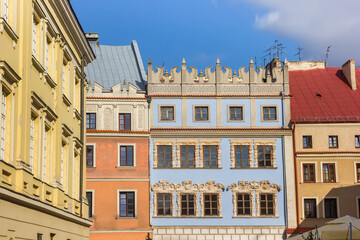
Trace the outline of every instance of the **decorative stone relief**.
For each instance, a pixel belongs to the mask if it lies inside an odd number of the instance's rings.
[[[105,130],[109,130],[113,129],[113,117],[112,110],[108,107],[104,109],[104,121],[103,119],[104,124],[104,128]]]
[[[235,168],[236,167],[235,150],[235,146],[237,146],[244,145],[249,147],[248,159],[248,163],[249,167],[253,167],[252,159],[253,155],[253,141],[251,140],[247,140],[231,139],[230,142],[231,163],[231,168]]]
[[[154,216],[158,216],[158,211],[157,213],[158,207],[157,198],[157,194],[162,193],[167,193],[171,194],[171,211],[173,218],[175,215],[175,195],[174,197],[175,189],[175,184],[170,184],[169,181],[165,180],[161,180],[157,183],[152,184],[151,189],[154,193],[153,195],[153,199],[154,205],[153,204],[154,210]]]
[[[249,185],[249,182],[247,181],[239,181],[238,184],[234,183],[231,184],[228,188],[228,189],[232,189],[233,205],[233,216],[236,217],[238,216],[237,209],[237,194],[242,193],[249,194],[250,196],[250,202],[251,216],[255,216],[255,207],[254,190],[259,188],[259,186],[258,182],[252,181]]]
[[[224,190],[225,190],[225,186],[223,184],[219,183],[215,184],[215,182],[214,180],[210,180],[206,182],[206,185],[202,184],[199,185],[200,195],[200,196],[201,216],[204,217],[205,215],[205,209],[204,198],[204,194],[210,193],[214,193],[218,195],[218,205],[219,207],[218,212],[218,216],[221,217],[222,217],[222,202],[221,191]]]
[[[154,168],[157,168],[158,166],[158,155],[157,150],[158,152],[158,146],[165,145],[173,146],[172,147],[172,152],[171,156],[172,168],[174,168],[176,167],[175,154],[175,140],[173,139],[154,139],[153,142],[154,150],[153,154],[154,158]]]
[[[277,192],[281,190],[281,186],[280,186],[276,184],[270,184],[270,181],[268,180],[262,180],[264,181],[260,181],[260,186],[255,190],[256,194],[256,200],[257,212],[256,216],[260,216],[260,194],[264,193],[273,194],[273,198],[274,206],[273,205],[274,211],[274,216],[277,217],[278,217],[278,210],[277,205],[278,201],[277,196]]]
[[[219,139],[205,139],[199,141],[200,145],[200,150],[199,148],[200,154],[200,168],[203,168],[204,166],[204,160],[203,147],[206,146],[217,146],[217,164],[218,168],[221,168],[221,140]]]
[[[195,206],[194,204],[195,214],[193,215],[197,216],[199,215],[198,210],[198,195],[199,185],[197,184],[192,185],[192,181],[190,180],[185,180],[182,182],[182,186],[181,184],[176,184],[175,188],[177,192],[177,216],[181,216],[181,195],[184,194],[194,194],[195,198],[194,199]]]
[[[275,139],[267,140],[269,139],[264,139],[262,140],[254,140],[254,167],[257,168],[259,167],[258,162],[258,146],[271,146],[272,152],[272,167],[276,168],[276,144]]]
[[[181,167],[181,146],[194,146],[194,164],[195,168],[201,167],[200,166],[198,159],[199,153],[199,147],[198,140],[186,140],[182,139],[177,141],[176,145],[177,167]]]

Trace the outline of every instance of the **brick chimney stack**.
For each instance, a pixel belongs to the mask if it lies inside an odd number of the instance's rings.
[[[345,64],[342,65],[342,69],[343,73],[350,85],[353,90],[356,90],[357,88],[356,80],[355,69],[355,63],[354,59],[350,59],[352,60],[348,60]]]

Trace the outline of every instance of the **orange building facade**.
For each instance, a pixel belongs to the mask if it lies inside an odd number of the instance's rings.
[[[149,174],[148,157],[149,141],[148,118],[148,104],[145,94],[145,84],[146,78],[137,45],[134,40],[130,46],[104,46],[98,44],[97,34],[88,34],[88,39],[97,58],[93,64],[89,65],[86,71],[89,83],[87,95],[86,111],[87,119],[86,147],[87,153],[87,197],[89,204],[89,216],[93,223],[90,229],[90,239],[95,240],[120,239],[127,240],[146,239],[151,237],[149,202]],[[103,69],[103,65],[110,66],[110,69]]]

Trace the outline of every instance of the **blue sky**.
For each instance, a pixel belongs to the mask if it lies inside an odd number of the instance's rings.
[[[273,45],[275,40],[279,40],[285,47],[287,60],[298,60],[296,47],[303,47],[302,60],[324,60],[327,46],[331,45],[328,65],[341,66],[347,59],[354,58],[357,66],[359,64],[360,48],[357,43],[360,39],[360,31],[356,30],[360,25],[360,1],[352,0],[346,0],[347,4],[340,5],[334,0],[317,0],[315,4],[310,0],[272,0],[177,0],[71,0],[72,5],[85,32],[98,32],[100,44],[107,45],[129,45],[132,40],[137,40],[145,67],[150,56],[154,65],[160,66],[164,63],[166,69],[180,65],[183,57],[188,65],[203,69],[216,63],[216,58],[220,58],[221,64],[230,67],[234,70],[249,63],[250,58],[257,58],[257,64],[263,66],[264,50]]]

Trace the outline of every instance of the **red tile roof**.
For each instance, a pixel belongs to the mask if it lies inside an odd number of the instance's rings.
[[[343,73],[341,68],[328,67],[324,69],[304,70],[295,70],[289,72],[290,92],[293,97],[291,99],[291,117],[292,121],[301,122],[360,122],[360,68],[356,68],[357,90],[352,90]]]

